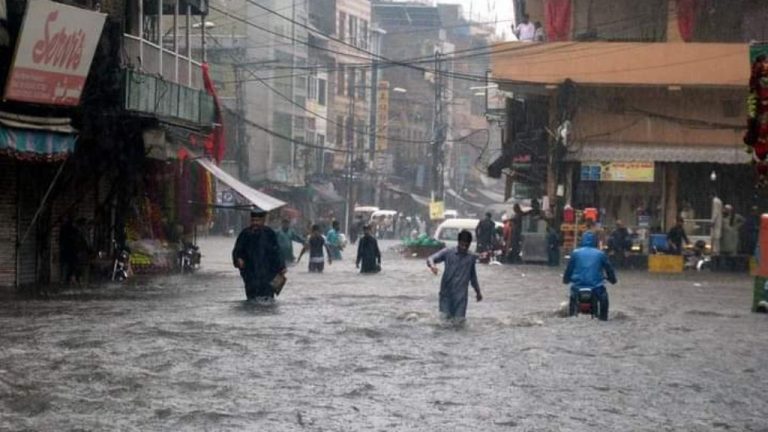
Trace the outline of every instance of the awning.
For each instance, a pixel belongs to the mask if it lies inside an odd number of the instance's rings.
[[[256,207],[265,211],[271,211],[287,204],[286,203],[248,186],[237,179],[217,166],[210,160],[203,158],[198,158],[194,160],[212,174],[216,178],[230,187]]]
[[[316,202],[329,203],[333,203],[342,202],[346,200],[338,194],[333,184],[329,182],[324,184],[318,183],[314,183],[310,184],[310,188],[311,188],[315,195],[314,195],[313,200]],[[314,198],[319,198],[316,201]]]
[[[746,88],[750,78],[749,53],[749,43],[660,43],[638,42],[557,42],[545,43],[509,42],[495,45],[491,57],[492,77],[501,84],[503,90],[508,83],[543,85],[559,85],[569,78],[581,85],[646,86],[689,86]]]
[[[75,150],[76,135],[50,132],[21,129],[0,126],[0,152],[21,160],[42,161],[56,161],[65,159]]]
[[[416,194],[411,193],[410,196],[416,203],[425,207],[429,207],[430,205],[430,199]]]
[[[665,162],[710,163],[733,164],[744,164],[750,162],[750,155],[745,152],[743,146],[734,147],[691,145],[669,145],[598,143],[586,143],[578,151],[567,153],[565,159],[569,161],[624,161],[629,162],[642,161]]]

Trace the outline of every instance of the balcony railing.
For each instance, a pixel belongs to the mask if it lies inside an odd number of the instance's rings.
[[[215,108],[213,98],[204,91],[175,83],[156,76],[134,70],[126,69],[124,73],[124,92],[123,109],[171,120],[175,119],[205,127],[210,127],[215,121]]]
[[[166,80],[193,88],[198,89],[203,87],[201,63],[181,54],[130,34],[124,34],[123,42],[128,59],[128,63],[137,66],[146,74],[162,76]]]

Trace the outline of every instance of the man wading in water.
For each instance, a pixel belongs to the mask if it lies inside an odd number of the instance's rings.
[[[477,256],[468,252],[472,241],[472,236],[469,231],[463,230],[458,235],[458,246],[454,248],[446,248],[429,257],[427,261],[427,265],[434,275],[438,275],[438,268],[434,265],[445,261],[445,270],[442,277],[439,298],[439,310],[446,319],[455,319],[461,322],[465,319],[468,300],[468,287],[471,283],[476,293],[476,298],[479,303],[483,298],[481,293],[476,271],[476,264]]]
[[[233,265],[239,269],[245,284],[246,296],[248,300],[257,299],[273,299],[276,291],[272,284],[276,276],[286,274],[286,267],[277,240],[276,233],[269,227],[265,225],[267,212],[262,211],[251,211],[251,225],[243,230],[239,235],[232,253]]]

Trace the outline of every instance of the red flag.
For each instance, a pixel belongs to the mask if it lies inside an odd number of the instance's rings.
[[[225,142],[222,112],[219,100],[217,96],[214,84],[210,77],[209,66],[207,63],[202,63],[202,69],[203,79],[206,92],[213,97],[215,109],[215,124],[211,133],[206,137],[205,144],[206,153],[214,159],[218,165],[224,157],[226,144]]]

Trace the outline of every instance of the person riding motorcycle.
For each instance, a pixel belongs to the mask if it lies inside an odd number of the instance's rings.
[[[563,284],[571,283],[570,294],[572,304],[576,300],[580,289],[592,289],[592,295],[596,296],[599,306],[598,318],[604,321],[608,319],[609,298],[605,285],[606,278],[612,284],[617,283],[616,274],[606,254],[597,248],[597,240],[593,232],[586,232],[583,237],[580,246],[572,252],[569,262],[563,277]]]

